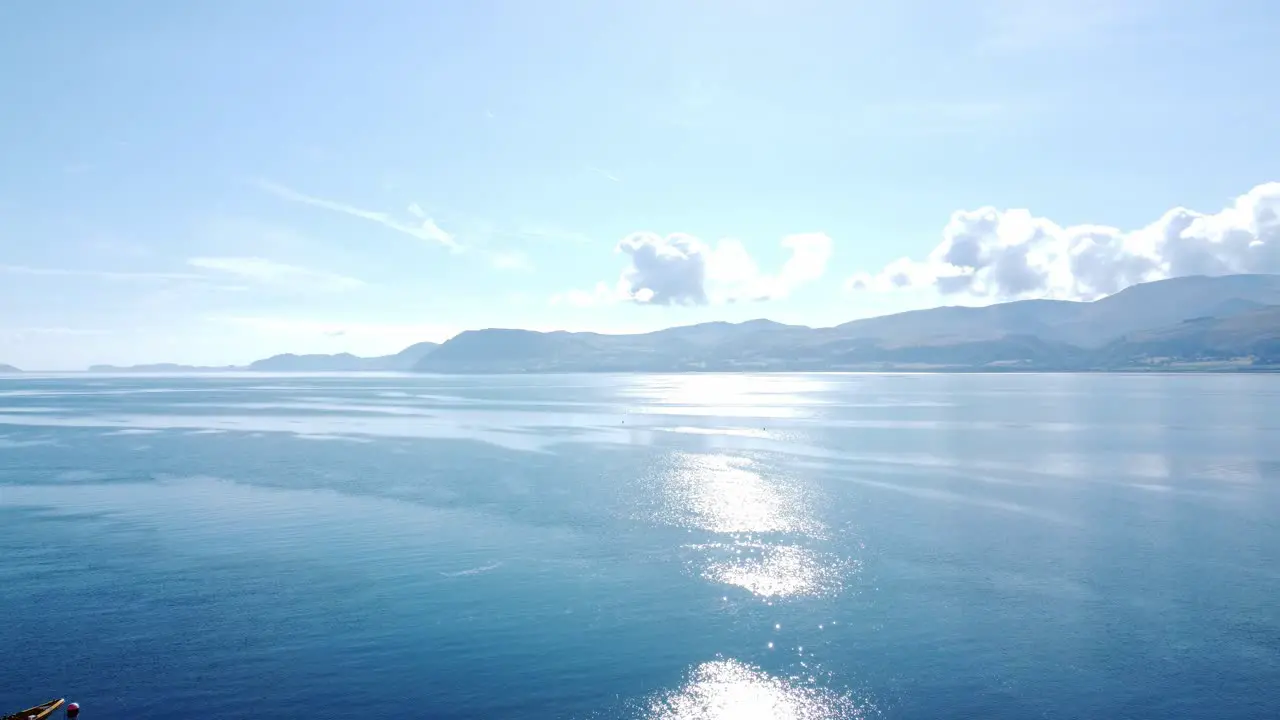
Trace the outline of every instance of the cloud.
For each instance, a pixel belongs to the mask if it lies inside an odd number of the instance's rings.
[[[616,249],[631,256],[631,266],[624,271],[619,286],[623,296],[640,303],[664,305],[677,304],[707,304],[708,297],[705,289],[708,259],[712,251],[697,238],[682,234],[675,234],[664,237],[650,233],[637,233],[623,239]]]
[[[225,273],[262,284],[308,290],[338,291],[355,289],[366,285],[363,281],[339,274],[280,263],[257,257],[198,257],[187,260],[189,266]]]
[[[1204,214],[1184,208],[1173,208],[1151,224],[1131,232],[1100,225],[1061,226],[1024,209],[1001,210],[991,207],[954,212],[943,231],[943,240],[924,260],[898,259],[876,274],[859,273],[848,280],[851,289],[891,290],[901,288],[932,287],[945,295],[960,294],[989,298],[1047,297],[1065,299],[1093,299],[1141,282],[1188,275],[1219,275],[1239,273],[1280,273],[1280,183],[1266,183],[1252,189],[1215,214]]]
[[[693,236],[679,233],[666,236],[641,231],[628,236],[618,243],[616,251],[630,256],[630,264],[613,287],[599,282],[592,291],[574,290],[554,295],[551,302],[582,306],[622,301],[651,305],[700,305],[748,300],[783,299],[798,287],[822,277],[832,252],[832,240],[823,233],[796,234],[784,238],[781,245],[791,253],[778,274],[763,273],[742,242],[731,238],[722,239],[713,247]]]
[[[441,228],[415,204],[409,205],[409,212],[416,217],[416,224],[397,220],[387,214],[363,209],[337,202],[316,198],[268,181],[259,181],[255,184],[261,189],[284,199],[326,209],[371,221],[396,231],[423,240],[439,243],[454,250],[459,250],[460,246],[452,235]]]

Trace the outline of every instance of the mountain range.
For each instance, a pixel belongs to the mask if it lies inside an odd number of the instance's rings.
[[[343,371],[410,371],[426,356],[440,346],[437,342],[419,342],[393,355],[366,358],[344,353],[330,355],[322,354],[301,355],[287,354],[278,355],[251,363],[246,369],[253,371],[274,372],[320,372]]]
[[[4,364],[0,364],[0,374],[5,374],[18,373],[22,372],[20,369],[11,365]]]
[[[740,370],[771,371],[876,370],[1111,370],[1192,367],[1199,369],[1280,366],[1280,275],[1236,275],[1184,277],[1140,284],[1092,302],[1029,300],[978,307],[943,307],[858,320],[828,328],[812,328],[758,320],[738,324],[710,323],[635,335],[621,335],[493,329],[462,332],[426,356],[413,369],[422,372],[453,373]]]
[[[424,356],[440,346],[437,342],[420,342],[392,355],[373,357],[360,357],[348,353],[330,354],[307,354],[301,355],[286,353],[255,361],[246,366],[194,366],[166,363],[126,366],[94,365],[89,368],[88,372],[113,373],[176,373],[248,371],[267,372],[332,372],[411,371]]]
[[[760,371],[915,370],[961,371],[1002,370],[1076,371],[1158,369],[1280,369],[1280,275],[1188,276],[1140,284],[1094,301],[1025,300],[980,307],[941,307],[857,320],[833,327],[817,328],[759,320],[740,323],[714,322],[631,335],[535,331],[495,328],[463,332],[442,344],[420,342],[394,355],[366,358],[350,355],[277,355],[240,368],[202,368],[168,365],[135,366],[130,368],[94,366],[93,371],[213,371],[240,370],[285,372],[406,371],[445,373]]]

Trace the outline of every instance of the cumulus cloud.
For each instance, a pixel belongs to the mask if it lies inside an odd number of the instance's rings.
[[[612,294],[618,299],[652,305],[696,305],[743,300],[764,300],[784,297],[798,287],[821,277],[832,252],[832,239],[821,233],[793,235],[783,239],[782,245],[791,255],[777,274],[763,273],[740,240],[722,239],[714,247],[691,235],[677,234],[663,236],[652,233],[635,233],[620,241],[616,249],[630,257],[630,264],[623,272]],[[599,298],[602,294],[601,285],[589,297]]]
[[[891,290],[902,288],[934,287],[940,293],[1002,299],[1041,297],[1068,299],[1093,299],[1141,282],[1188,275],[1218,275],[1240,273],[1280,273],[1280,183],[1267,183],[1253,188],[1214,215],[1176,207],[1148,226],[1129,231],[1098,225],[1061,226],[1022,209],[1000,210],[992,207],[954,212],[943,231],[943,241],[923,260],[900,258],[879,272],[855,274],[847,283],[851,289]]]
[[[711,250],[694,236],[675,234],[664,237],[648,233],[637,233],[623,239],[616,249],[631,256],[631,266],[624,271],[620,285],[621,292],[627,297],[641,303],[667,304],[706,304],[707,296],[705,288],[708,260]]]
[[[198,257],[187,260],[189,266],[227,274],[262,284],[305,290],[337,291],[354,289],[364,286],[363,281],[335,273],[280,263],[257,257]]]

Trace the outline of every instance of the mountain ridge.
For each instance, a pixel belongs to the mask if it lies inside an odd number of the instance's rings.
[[[348,372],[371,371],[408,371],[427,354],[439,347],[439,343],[427,342],[418,342],[392,355],[372,357],[360,357],[350,353],[298,355],[290,353],[280,354],[250,363],[245,369],[252,371],[277,372]]]
[[[94,365],[92,372],[326,372],[411,371],[433,373],[641,372],[721,371],[976,370],[1098,371],[1166,369],[1280,369],[1274,343],[1280,340],[1280,275],[1184,276],[1140,284],[1092,301],[1025,300],[982,306],[943,306],[855,320],[830,327],[814,328],[759,319],[736,323],[716,321],[627,335],[560,331],[543,332],[511,328],[465,330],[444,343],[418,342],[393,355],[362,357],[348,353],[300,355],[286,353],[255,361],[246,366],[204,367],[163,363],[125,367]]]
[[[1172,362],[1220,358],[1229,348],[1209,352],[1185,338],[1177,354],[1158,361],[1143,352],[1143,332],[1163,331],[1193,317],[1225,317],[1260,312],[1254,323],[1235,329],[1236,334],[1266,333],[1273,316],[1263,310],[1280,304],[1280,275],[1235,275],[1214,277],[1194,276],[1143,283],[1094,301],[1027,300],[983,306],[949,306],[856,320],[823,329],[756,320],[736,324],[717,322],[671,328],[643,334],[615,335],[492,328],[462,332],[423,358],[413,369],[432,373],[497,373],[635,371],[669,372],[718,370],[797,371],[921,369],[938,370],[1006,370],[1075,371],[1162,367],[1173,369]],[[1252,348],[1247,340],[1237,338],[1230,348]]]

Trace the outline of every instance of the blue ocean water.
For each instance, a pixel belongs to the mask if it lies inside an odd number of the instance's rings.
[[[753,375],[453,377],[409,376],[241,376],[0,378],[0,712],[63,696],[82,702],[85,719],[191,717],[692,718],[1265,718],[1280,710],[1280,377],[1233,375]]]

